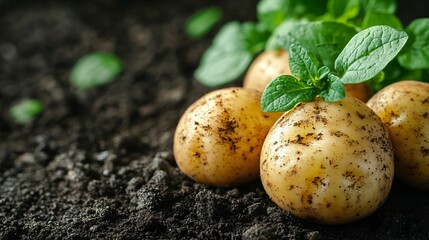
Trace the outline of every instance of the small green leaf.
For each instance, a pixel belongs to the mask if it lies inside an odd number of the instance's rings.
[[[304,48],[316,55],[317,58],[321,60],[323,64],[331,69],[334,69],[334,63],[337,56],[341,52],[348,42],[356,33],[355,29],[343,23],[335,22],[324,21],[320,22],[313,22],[301,24],[294,26],[293,30],[278,38],[278,44],[288,50],[291,44],[299,44]]]
[[[106,84],[114,80],[119,74],[122,70],[122,62],[114,55],[110,53],[96,52],[85,55],[76,62],[71,71],[70,78],[72,84],[81,90],[85,90]]]
[[[344,86],[341,81],[338,77],[332,74],[329,74],[327,80],[327,88],[320,93],[320,95],[323,99],[324,101],[329,102],[334,102],[339,101],[345,97],[345,91]]]
[[[214,47],[207,49],[205,56],[202,63],[195,72],[195,78],[201,83],[209,87],[213,87],[225,84],[234,81],[244,73],[252,60],[252,56],[249,52],[239,50],[235,51],[227,51]]]
[[[318,79],[322,79],[326,77],[330,72],[330,69],[326,66],[322,66],[318,71],[317,73],[318,77]]]
[[[342,82],[345,84],[350,83],[359,83],[370,79],[376,75],[395,57],[405,44],[408,38],[407,34],[401,30],[397,30],[388,26],[374,26],[360,32],[353,37],[339,55],[335,62],[335,68],[339,74]]]
[[[423,18],[415,20],[406,28],[406,32],[410,35],[410,40],[403,52],[398,57],[399,63],[404,67],[411,70],[424,69],[429,69],[429,18]]]
[[[15,122],[22,124],[24,124],[30,121],[40,114],[43,109],[43,105],[42,104],[39,100],[35,99],[26,99],[11,107],[9,111],[10,116],[14,119]]]
[[[195,39],[203,36],[207,33],[219,22],[222,17],[222,12],[220,8],[215,6],[211,6],[200,10],[196,12],[189,17],[185,23],[185,31],[188,36]]]
[[[387,25],[397,29],[402,29],[403,27],[401,22],[394,14],[375,11],[369,11],[365,16],[362,23],[362,28],[365,29],[373,26],[380,25]]]
[[[316,79],[318,74],[318,67],[319,63],[316,57],[303,48],[298,44],[291,44],[289,51],[289,63],[290,69],[293,75],[301,79]]]
[[[277,78],[270,82],[263,93],[261,101],[261,105],[262,111],[267,112],[283,112],[287,111],[291,109],[297,104],[301,102],[307,102],[311,101],[320,93],[320,89],[317,88],[311,85],[307,85],[304,81],[301,81],[292,76],[288,75],[284,75]]]

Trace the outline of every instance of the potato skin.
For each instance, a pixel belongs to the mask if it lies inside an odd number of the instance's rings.
[[[260,152],[264,139],[270,128],[280,116],[280,114],[263,113],[260,108],[260,92],[241,88],[227,88],[208,93],[190,106],[181,117],[175,132],[173,148],[175,159],[181,171],[191,178],[200,183],[223,187],[234,186],[257,179],[259,175],[259,162]]]
[[[372,94],[372,92],[369,86],[366,82],[362,82],[364,83],[352,84],[346,84],[344,85],[346,94],[348,96],[356,98],[362,101],[362,102],[366,102],[371,98]]]
[[[254,89],[262,93],[265,89],[268,84],[277,77],[283,75],[293,75],[289,67],[289,55],[288,51],[284,50],[272,50],[262,52],[252,63],[249,68],[244,78],[243,87],[249,89]],[[366,102],[372,95],[371,90],[367,83],[363,83],[355,84],[345,84],[345,89],[347,97],[348,96],[354,97],[364,102]]]
[[[288,59],[289,55],[288,51],[284,50],[273,50],[262,52],[252,63],[249,68],[245,76],[243,84],[243,88],[253,89],[257,90],[262,93],[269,82],[270,82],[277,77],[283,75],[292,75],[289,66],[289,61]]]
[[[361,219],[375,211],[386,199],[390,190],[394,174],[393,155],[393,150],[387,131],[376,114],[362,102],[352,97],[347,97],[340,101],[333,103],[327,103],[318,98],[314,101],[297,105],[294,109],[284,114],[271,129],[267,136],[261,152],[261,180],[266,191],[273,201],[282,208],[301,218],[324,224],[341,224]]]
[[[415,81],[401,81],[390,85],[382,89],[369,100],[367,104],[371,108],[378,114],[389,131],[391,140],[395,150],[395,172],[398,177],[410,185],[418,189],[425,190],[429,190],[429,84]]]

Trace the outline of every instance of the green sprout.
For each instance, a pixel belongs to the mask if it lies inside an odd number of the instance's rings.
[[[94,52],[86,55],[80,58],[73,67],[71,71],[70,78],[72,84],[81,90],[87,90],[99,86],[104,85],[114,80],[119,74],[122,71],[123,67],[121,60],[112,53],[98,52]]]
[[[187,20],[185,24],[185,31],[188,37],[195,39],[200,38],[206,34],[221,20],[222,16],[222,12],[220,8],[215,6],[204,8],[196,12],[190,16]]]
[[[25,99],[10,108],[9,113],[12,118],[16,122],[20,124],[24,124],[27,123],[33,119],[38,115],[40,114],[43,109],[43,105],[42,105],[41,101],[40,101],[36,99]]]

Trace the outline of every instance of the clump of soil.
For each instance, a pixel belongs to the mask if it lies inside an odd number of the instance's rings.
[[[191,102],[210,90],[194,82],[192,75],[201,55],[210,43],[213,33],[202,40],[189,40],[183,33],[183,24],[190,14],[206,5],[219,4],[224,11],[223,23],[232,20],[255,20],[256,0],[241,2],[224,0],[220,1],[135,1],[125,0],[97,1],[50,1],[38,2],[18,1],[0,1],[0,117],[0,239],[241,239],[424,239],[429,237],[429,198],[427,193],[412,190],[395,181],[389,200],[375,213],[362,221],[346,225],[332,227],[317,225],[297,219],[280,209],[270,201],[259,181],[237,188],[215,188],[195,183],[179,172],[172,153],[172,136],[180,115]],[[109,85],[83,92],[71,86],[68,78],[70,69],[79,57],[92,51],[107,51],[116,53],[124,62],[125,69],[119,78]],[[26,125],[15,124],[8,115],[8,108],[23,98],[37,98],[43,102],[45,109],[40,117]],[[410,19],[412,12],[402,11],[404,19]],[[423,9],[418,4],[414,9]]]

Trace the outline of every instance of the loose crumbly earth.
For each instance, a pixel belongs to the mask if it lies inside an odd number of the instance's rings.
[[[179,172],[172,155],[172,136],[180,115],[193,101],[209,90],[194,82],[192,74],[202,53],[209,45],[212,34],[201,40],[188,40],[182,31],[185,18],[198,9],[218,3],[225,12],[223,23],[232,20],[255,20],[256,0],[248,1],[210,0],[150,1],[117,0],[113,1],[22,1],[0,0],[0,239],[420,239],[429,238],[429,194],[413,190],[395,181],[388,200],[377,212],[361,221],[346,225],[331,227],[322,226],[299,220],[283,211],[270,201],[259,181],[237,188],[215,188],[195,183]],[[80,56],[93,51],[112,51],[124,61],[125,70],[117,80],[107,86],[85,92],[79,91],[70,85],[68,75],[73,64]],[[43,114],[34,122],[23,126],[13,123],[8,115],[8,108],[19,100],[29,97],[41,99],[45,107]],[[429,16],[428,9],[419,1],[406,1],[399,13],[407,22],[414,17]]]

